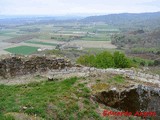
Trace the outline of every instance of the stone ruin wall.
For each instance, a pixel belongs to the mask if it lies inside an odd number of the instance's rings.
[[[50,70],[54,70],[52,73],[53,74],[61,74],[78,73],[82,72],[86,74],[86,75],[83,76],[88,76],[87,74],[91,72],[110,73],[114,74],[118,74],[126,76],[134,80],[138,80],[146,82],[160,83],[160,76],[158,75],[154,75],[145,73],[142,71],[138,71],[130,69],[114,69],[110,68],[106,69],[96,69],[96,68],[80,66],[76,67],[77,66],[73,64],[72,65],[70,61],[62,58],[51,57],[39,56],[26,56],[28,57],[20,56],[16,56],[12,57],[10,56],[8,57],[4,57],[3,60],[1,56],[0,63],[0,77],[6,78],[10,78],[16,76],[26,75],[29,74],[33,74],[37,72],[44,72]],[[59,72],[55,72],[55,70],[58,71]],[[67,69],[62,69],[65,68]]]
[[[70,67],[71,65],[70,61],[66,60],[62,58],[56,58],[50,57],[38,56],[24,57],[20,56],[22,57],[13,56],[15,57],[11,57],[5,58],[0,60],[0,77],[7,78],[13,77],[16,76],[31,74],[38,72],[44,72],[48,70],[55,69],[62,69],[66,67]]]

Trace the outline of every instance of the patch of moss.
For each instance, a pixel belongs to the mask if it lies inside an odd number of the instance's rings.
[[[92,91],[95,92],[99,92],[105,90],[109,88],[109,85],[105,83],[98,83],[92,86],[91,87]]]

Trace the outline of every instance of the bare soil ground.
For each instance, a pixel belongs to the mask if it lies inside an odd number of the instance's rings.
[[[110,49],[115,48],[117,47],[113,45],[112,45],[110,41],[88,41],[77,40],[69,42],[69,45],[76,46],[76,45],[80,47],[89,48],[112,48]]]
[[[5,49],[9,47],[11,47],[15,44],[11,43],[0,42],[0,55],[7,54],[8,54],[10,53],[4,50]]]

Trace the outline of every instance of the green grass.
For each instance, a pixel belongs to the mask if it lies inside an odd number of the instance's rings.
[[[0,120],[15,120],[14,117],[13,117],[9,115],[6,116],[1,114],[0,112]]]
[[[37,51],[38,47],[24,46],[17,46],[19,47],[15,47],[6,49],[5,50],[11,53],[24,55],[28,55],[33,53]]]
[[[154,62],[154,60],[143,59],[139,57],[132,57],[129,59],[131,59],[133,63],[139,66],[153,66]]]
[[[27,85],[12,86],[0,85],[0,96],[1,94],[0,101],[0,118],[3,120],[6,114],[14,112],[19,113],[24,113],[30,115],[36,115],[46,120],[53,119],[63,120],[74,119],[78,120],[83,119],[90,119],[92,118],[101,120],[101,119],[100,115],[96,113],[96,105],[90,102],[90,90],[89,90],[83,85],[75,84],[80,80],[77,78],[71,78],[63,81],[51,82],[32,83]],[[84,106],[82,109],[79,103],[80,103]],[[27,107],[24,110],[23,107]]]
[[[42,45],[55,46],[58,44],[52,43],[41,42],[35,41],[26,41],[28,42],[24,42],[27,43],[38,44]]]
[[[115,76],[109,80],[109,83],[116,83],[121,84],[125,83],[125,78],[121,75],[117,75]]]

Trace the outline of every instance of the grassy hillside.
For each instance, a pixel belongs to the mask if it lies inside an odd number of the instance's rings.
[[[0,120],[13,120],[11,116],[14,116],[19,113],[23,113],[28,114],[28,119],[31,118],[36,115],[38,117],[42,119],[47,119],[47,120],[51,119],[62,120],[69,120],[92,119],[97,119],[101,120],[102,118],[96,112],[96,104],[92,104],[90,101],[90,91],[86,88],[84,84],[80,84],[80,83],[76,84],[79,79],[77,78],[71,78],[63,81],[55,82],[50,82],[32,83],[28,85],[12,86],[0,85],[0,95],[1,93],[0,102]],[[23,116],[20,117],[23,118]]]

